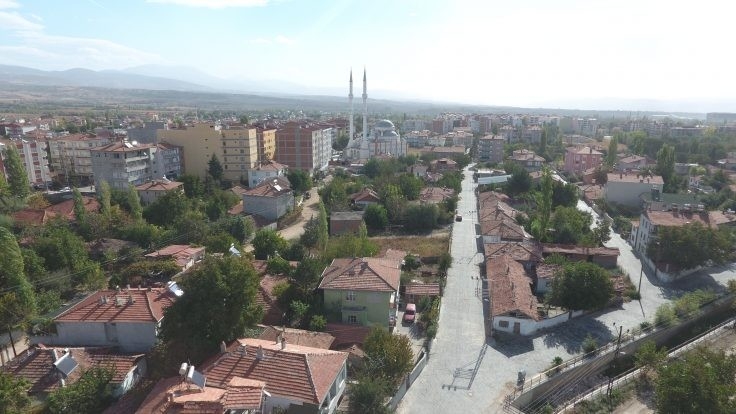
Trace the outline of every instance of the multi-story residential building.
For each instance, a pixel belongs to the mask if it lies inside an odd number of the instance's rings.
[[[254,187],[266,180],[285,176],[288,168],[288,166],[272,161],[259,162],[255,168],[248,170],[248,183],[249,187]]]
[[[183,151],[182,147],[165,143],[160,143],[156,145],[157,156],[156,162],[163,162],[163,175],[169,179],[176,179],[184,170],[182,163],[182,157]]]
[[[276,151],[276,129],[268,127],[256,127],[256,133],[258,156],[258,161],[266,161],[274,159]]]
[[[0,126],[0,135],[5,136],[11,139],[20,139],[23,135],[23,129],[21,125],[17,123],[2,123]]]
[[[503,125],[499,130],[499,135],[503,137],[507,144],[508,143],[513,143],[517,142],[516,132],[514,127],[509,125]]]
[[[509,158],[508,156],[508,160],[520,165],[529,171],[536,171],[540,170],[546,161],[544,158],[536,154],[532,151],[527,149],[523,149],[519,150],[515,150]]]
[[[564,171],[565,171],[571,174],[579,174],[589,169],[601,166],[603,161],[603,154],[589,146],[579,146],[575,147],[568,147],[566,150]]]
[[[234,181],[247,180],[247,171],[257,166],[258,158],[257,130],[255,127],[243,126],[230,126],[220,129],[222,150],[223,154],[221,159],[223,168],[223,177]]]
[[[572,122],[572,131],[577,134],[588,136],[595,136],[597,131],[598,125],[598,120],[594,118],[573,118],[571,124]]]
[[[52,176],[54,176],[60,181],[64,183],[87,184],[92,183],[93,173],[91,149],[109,145],[114,139],[108,135],[80,134],[72,134],[64,136],[49,139],[47,143],[48,147],[49,163]]]
[[[172,161],[168,166],[164,164],[164,158],[156,154],[159,148],[153,144],[141,144],[122,141],[91,150],[94,181],[98,185],[104,180],[113,188],[125,190],[131,185],[137,186],[156,178],[163,177],[166,172],[166,168],[173,168],[178,164]],[[172,176],[178,176],[180,171],[169,171]]]
[[[18,139],[20,140],[6,140],[0,141],[0,174],[4,174],[4,152],[6,146],[15,146],[21,159],[30,184],[44,184],[50,182],[51,178],[46,149],[46,142],[34,140]]]
[[[211,123],[200,123],[178,129],[165,129],[156,131],[159,142],[171,144],[181,147],[182,153],[184,172],[202,177],[206,176],[208,169],[208,162],[213,154],[220,160],[223,161],[223,150],[222,137],[219,126]]]
[[[142,143],[156,143],[156,138],[157,130],[162,130],[166,128],[166,124],[163,122],[147,122],[139,127],[130,128],[125,132],[127,132],[127,136],[130,141],[136,141]]]
[[[314,172],[326,169],[331,155],[331,134],[325,133],[325,129],[329,129],[313,123],[294,121],[285,123],[276,130],[276,154],[275,158],[279,163],[287,165],[291,168]]]
[[[504,154],[504,147],[505,141],[504,137],[497,135],[487,135],[479,139],[478,144],[477,152],[479,160],[483,162],[499,163],[503,162]]]
[[[642,202],[641,198],[642,194],[651,194],[652,190],[661,190],[663,185],[663,181],[661,176],[645,177],[639,174],[623,172],[619,173],[609,173],[607,177],[607,181],[604,187],[604,199],[608,202],[636,208],[641,206]]]
[[[404,134],[404,138],[409,146],[419,148],[429,145],[429,141],[430,137],[434,135],[431,131],[427,130],[423,130],[419,131],[415,129]]]
[[[723,125],[736,124],[736,113],[706,113],[706,122],[709,124]]]
[[[409,119],[403,121],[401,125],[401,132],[407,133],[413,131],[420,131],[427,130],[429,124],[426,120],[418,119]]]
[[[242,193],[243,203],[243,211],[247,214],[252,214],[260,216],[270,221],[275,221],[294,207],[294,194],[287,179],[281,177],[264,181],[253,188],[247,190]]]
[[[532,126],[525,127],[522,132],[522,141],[526,143],[539,144],[541,141],[542,132],[542,128],[537,125],[530,125]]]

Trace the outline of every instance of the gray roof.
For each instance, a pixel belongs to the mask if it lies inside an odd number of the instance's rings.
[[[364,211],[347,211],[345,212],[332,212],[330,216],[330,220],[359,220],[363,218]]]

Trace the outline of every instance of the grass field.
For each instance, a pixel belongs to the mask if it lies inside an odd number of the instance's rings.
[[[379,256],[383,254],[389,248],[394,249],[403,250],[409,253],[415,254],[421,257],[438,256],[448,251],[449,245],[449,235],[443,235],[439,237],[402,236],[392,237],[380,237],[370,238],[380,247]]]

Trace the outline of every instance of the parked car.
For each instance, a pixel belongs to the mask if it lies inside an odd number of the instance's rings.
[[[410,324],[414,323],[416,318],[416,305],[413,303],[408,303],[406,306],[405,312],[404,312],[402,320],[403,323]]]
[[[463,217],[460,215],[456,215],[455,220],[455,221],[460,222],[462,221]]]

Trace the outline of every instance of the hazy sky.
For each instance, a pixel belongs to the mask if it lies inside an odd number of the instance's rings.
[[[604,1],[542,0],[467,0],[114,0],[38,1],[0,0],[0,54],[3,63],[53,70],[80,67],[95,69],[120,69],[145,64],[186,65],[223,78],[286,80],[304,85],[346,88],[350,66],[359,73],[366,64],[370,91],[394,91],[408,99],[419,98],[486,104],[527,106],[578,99],[619,98],[669,100],[732,100],[736,95],[734,76],[734,2],[629,0]]]

